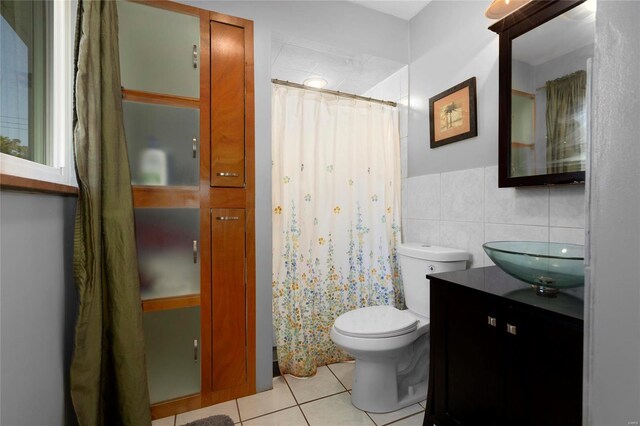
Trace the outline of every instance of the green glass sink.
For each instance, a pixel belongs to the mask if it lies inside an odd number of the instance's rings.
[[[491,260],[501,269],[510,275],[532,285],[540,296],[555,296],[560,289],[567,288],[580,287],[584,285],[584,246],[564,243],[501,241],[483,243],[483,248]]]

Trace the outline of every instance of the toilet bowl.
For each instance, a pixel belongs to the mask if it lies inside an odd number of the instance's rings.
[[[465,269],[468,254],[460,250],[415,243],[405,243],[398,247],[407,310],[400,310],[390,306],[371,306],[347,312],[336,319],[329,333],[335,344],[355,358],[355,368],[351,400],[354,406],[362,410],[375,413],[383,413],[397,410],[424,400],[427,396],[427,386],[429,355],[429,281],[426,274]]]

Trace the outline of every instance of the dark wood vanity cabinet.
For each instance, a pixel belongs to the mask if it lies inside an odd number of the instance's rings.
[[[554,300],[540,297],[523,283],[510,277],[495,267],[431,275],[431,354],[428,403],[424,425],[450,425],[561,426],[580,425],[582,409],[582,301],[575,296],[563,295]]]

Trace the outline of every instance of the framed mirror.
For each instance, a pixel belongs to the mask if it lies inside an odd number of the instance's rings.
[[[506,187],[560,184],[584,183],[588,144],[589,116],[590,67],[595,41],[595,0],[541,0],[529,2],[489,28],[499,34],[499,187]]]

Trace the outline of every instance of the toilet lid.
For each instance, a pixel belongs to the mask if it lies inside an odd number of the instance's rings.
[[[418,321],[413,315],[390,306],[372,306],[353,310],[341,315],[337,318],[334,324],[335,329],[342,334],[354,337],[377,338],[398,336],[409,333],[416,330]]]

